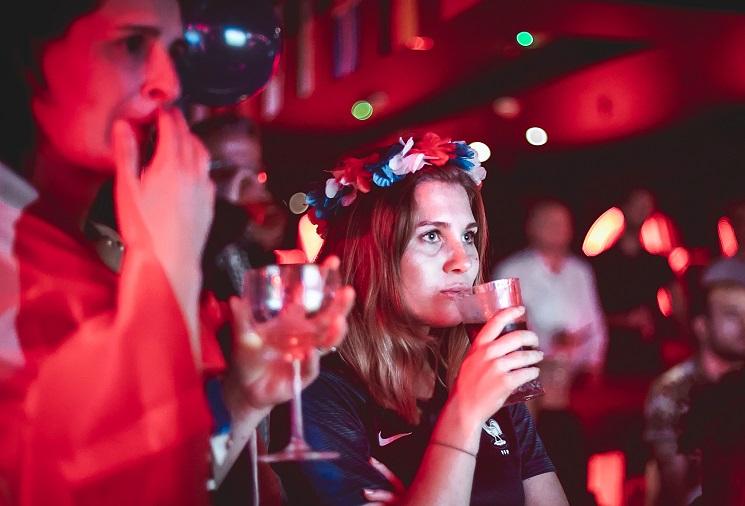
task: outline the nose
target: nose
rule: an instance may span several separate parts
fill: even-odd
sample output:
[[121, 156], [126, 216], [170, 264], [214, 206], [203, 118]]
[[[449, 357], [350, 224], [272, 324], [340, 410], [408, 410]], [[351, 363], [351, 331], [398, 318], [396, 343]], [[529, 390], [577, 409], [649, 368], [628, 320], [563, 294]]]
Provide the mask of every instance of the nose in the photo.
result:
[[168, 50], [160, 43], [156, 43], [152, 49], [148, 63], [147, 76], [142, 90], [145, 98], [164, 104], [170, 103], [174, 101], [180, 96], [181, 90], [179, 78], [173, 61]]
[[452, 241], [451, 245], [450, 245], [448, 257], [443, 267], [446, 272], [468, 272], [473, 266], [474, 260], [467, 250], [465, 245], [459, 241]]

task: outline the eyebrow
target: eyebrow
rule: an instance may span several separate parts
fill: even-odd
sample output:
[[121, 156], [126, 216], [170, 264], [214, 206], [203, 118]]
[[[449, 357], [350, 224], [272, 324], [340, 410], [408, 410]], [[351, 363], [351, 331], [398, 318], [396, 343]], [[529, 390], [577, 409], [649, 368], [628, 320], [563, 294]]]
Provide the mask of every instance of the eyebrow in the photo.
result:
[[126, 32], [131, 32], [142, 33], [154, 37], [159, 37], [162, 33], [161, 29], [155, 26], [150, 25], [130, 24], [126, 24], [124, 25], [120, 25], [115, 28], [119, 31]]
[[[416, 224], [416, 228], [427, 226], [433, 226], [441, 228], [450, 228], [450, 224], [446, 222], [438, 221], [422, 221]], [[465, 228], [467, 229], [472, 228], [476, 228], [479, 226], [475, 222], [470, 222]]]

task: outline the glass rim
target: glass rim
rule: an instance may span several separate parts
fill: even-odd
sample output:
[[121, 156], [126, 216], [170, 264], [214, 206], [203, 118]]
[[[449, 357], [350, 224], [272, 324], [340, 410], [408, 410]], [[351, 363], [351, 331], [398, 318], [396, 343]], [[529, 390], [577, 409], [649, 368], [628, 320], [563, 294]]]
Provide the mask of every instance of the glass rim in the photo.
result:
[[[247, 269], [244, 275], [245, 277], [252, 276], [263, 276], [269, 273], [273, 273], [287, 271], [298, 271], [313, 267], [319, 271], [323, 270], [321, 265], [316, 263], [309, 262], [307, 263], [281, 264], [271, 264], [260, 267]], [[336, 269], [327, 269], [331, 271]]]
[[519, 278], [513, 277], [502, 278], [475, 285], [473, 287], [467, 288], [458, 293], [459, 298], [471, 295], [476, 295], [482, 293], [487, 293], [496, 291], [502, 288], [507, 288], [511, 286], [519, 286]]

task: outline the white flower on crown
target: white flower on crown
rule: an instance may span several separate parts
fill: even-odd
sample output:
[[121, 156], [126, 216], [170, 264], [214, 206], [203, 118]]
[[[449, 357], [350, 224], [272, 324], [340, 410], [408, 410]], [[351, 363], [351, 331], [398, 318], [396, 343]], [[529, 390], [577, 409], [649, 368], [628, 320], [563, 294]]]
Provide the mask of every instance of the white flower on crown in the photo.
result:
[[332, 178], [327, 179], [325, 187], [325, 193], [326, 197], [330, 198], [334, 198], [337, 193], [340, 189], [341, 185], [339, 181], [332, 177]]
[[407, 155], [413, 146], [414, 142], [413, 138], [410, 137], [405, 143], [402, 138], [399, 138], [399, 142], [404, 146], [400, 153], [392, 157], [388, 164], [392, 172], [398, 176], [402, 176], [409, 173], [413, 173], [419, 170], [428, 164], [423, 153], [419, 153]]
[[468, 175], [472, 178], [477, 185], [481, 184], [485, 179], [487, 174], [485, 168], [479, 163], [470, 170], [466, 171]]

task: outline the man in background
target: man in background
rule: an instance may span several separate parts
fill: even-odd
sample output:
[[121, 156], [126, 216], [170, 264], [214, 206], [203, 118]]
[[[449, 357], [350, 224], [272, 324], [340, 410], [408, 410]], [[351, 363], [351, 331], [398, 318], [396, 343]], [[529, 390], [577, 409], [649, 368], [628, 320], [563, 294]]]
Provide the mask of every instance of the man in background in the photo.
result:
[[581, 425], [569, 406], [569, 393], [572, 382], [579, 374], [597, 380], [602, 373], [607, 337], [606, 328], [596, 289], [594, 275], [589, 264], [569, 251], [573, 234], [571, 213], [565, 205], [555, 200], [541, 200], [530, 209], [526, 225], [526, 234], [529, 241], [529, 247], [511, 256], [497, 266], [493, 278], [519, 277], [529, 326], [539, 337], [541, 349], [546, 357], [540, 369], [545, 395], [536, 399], [530, 408], [536, 416], [538, 430], [557, 470], [557, 474], [572, 505], [588, 505], [595, 504], [587, 490], [587, 456]]
[[731, 258], [718, 260], [705, 270], [702, 279], [703, 298], [704, 307], [698, 308], [692, 322], [693, 331], [698, 341], [698, 350], [694, 357], [673, 367], [657, 379], [651, 387], [645, 407], [645, 439], [650, 444], [659, 475], [659, 491], [655, 505], [687, 505], [701, 493], [701, 471], [697, 459], [679, 452], [678, 440], [682, 430], [682, 420], [688, 411], [691, 403], [691, 391], [700, 387], [717, 382], [726, 374], [741, 369], [745, 363], [745, 263], [737, 259]]

